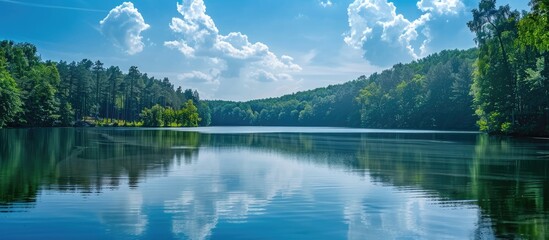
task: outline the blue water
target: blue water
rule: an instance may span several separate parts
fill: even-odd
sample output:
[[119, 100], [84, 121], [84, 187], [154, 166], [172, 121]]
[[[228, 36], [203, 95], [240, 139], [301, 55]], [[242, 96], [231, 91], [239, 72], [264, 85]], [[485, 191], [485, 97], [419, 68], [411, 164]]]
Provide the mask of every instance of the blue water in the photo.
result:
[[0, 239], [308, 239], [484, 239], [507, 238], [542, 239], [549, 237], [548, 218], [548, 198], [549, 140], [494, 138], [475, 132], [393, 131], [326, 128], [276, 128], [218, 127], [193, 129], [17, 129], [0, 130]]

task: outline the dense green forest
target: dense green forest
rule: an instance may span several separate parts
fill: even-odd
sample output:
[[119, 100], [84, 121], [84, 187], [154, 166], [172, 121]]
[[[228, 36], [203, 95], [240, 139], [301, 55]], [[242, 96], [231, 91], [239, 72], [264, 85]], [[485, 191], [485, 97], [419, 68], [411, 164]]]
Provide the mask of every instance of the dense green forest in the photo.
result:
[[345, 83], [287, 95], [281, 97], [240, 102], [213, 100], [201, 101], [197, 91], [177, 89], [165, 78], [161, 80], [139, 72], [138, 67], [131, 67], [125, 74], [116, 66], [105, 68], [100, 61], [61, 62], [41, 61], [33, 44], [0, 41], [0, 112], [0, 126], [24, 127], [29, 126], [68, 126], [92, 118], [104, 125], [182, 126], [213, 125], [342, 126], [351, 127], [467, 130], [479, 129], [490, 133], [503, 134], [547, 135], [549, 131], [549, 56], [548, 0], [531, 0], [531, 12], [518, 12], [507, 5], [497, 7], [495, 0], [482, 0], [472, 12], [473, 18], [467, 25], [476, 37], [477, 48], [466, 50], [446, 50], [407, 64], [397, 64], [390, 69]]
[[[60, 62], [42, 61], [38, 55], [36, 47], [28, 43], [15, 43], [11, 41], [0, 41], [0, 113], [0, 126], [25, 127], [69, 126], [89, 123], [84, 119], [89, 119], [92, 124], [133, 126], [137, 125], [154, 126], [185, 126], [209, 125], [209, 121], [207, 105], [200, 100], [198, 92], [188, 89], [183, 91], [180, 86], [176, 90], [167, 78], [160, 80], [142, 73], [134, 66], [130, 67], [127, 73], [122, 72], [119, 67], [113, 66], [106, 68], [102, 62], [85, 59], [78, 62]], [[152, 116], [151, 111], [157, 114]], [[204, 117], [199, 118], [199, 114]]]
[[333, 126], [383, 128], [459, 129], [475, 129], [474, 112], [471, 107], [472, 98], [469, 93], [472, 80], [472, 67], [477, 55], [476, 48], [464, 51], [454, 50], [441, 52], [408, 64], [398, 64], [380, 73], [375, 73], [368, 77], [362, 76], [355, 80], [345, 83], [288, 95], [282, 97], [244, 102], [210, 101], [212, 125], [281, 125], [304, 126]]

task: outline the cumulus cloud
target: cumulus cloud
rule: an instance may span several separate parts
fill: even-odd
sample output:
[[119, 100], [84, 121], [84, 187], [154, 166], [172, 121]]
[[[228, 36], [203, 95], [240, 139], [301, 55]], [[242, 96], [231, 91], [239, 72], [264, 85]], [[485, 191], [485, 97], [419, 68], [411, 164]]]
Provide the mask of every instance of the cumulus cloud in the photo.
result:
[[334, 4], [329, 0], [325, 1], [320, 1], [320, 6], [322, 6], [324, 8], [330, 7]]
[[463, 3], [459, 0], [422, 0], [417, 3], [418, 8], [424, 12], [421, 16], [414, 20], [409, 20], [401, 14], [397, 14], [397, 9], [394, 3], [383, 0], [356, 0], [348, 6], [348, 22], [350, 30], [344, 37], [344, 41], [350, 46], [364, 51], [364, 57], [374, 64], [383, 66], [395, 63], [395, 61], [407, 61], [419, 58], [428, 54], [428, 46], [432, 39], [431, 30], [428, 24], [431, 21], [441, 15], [457, 14], [459, 9], [463, 8]]
[[417, 6], [421, 11], [426, 12], [432, 12], [443, 15], [456, 14], [458, 14], [459, 11], [464, 8], [464, 4], [459, 0], [419, 0], [421, 1], [417, 2]]
[[144, 50], [144, 42], [143, 44], [141, 33], [151, 27], [149, 26], [139, 12], [137, 8], [135, 8], [132, 2], [125, 2], [120, 5], [112, 9], [104, 19], [100, 21], [100, 31], [112, 41], [113, 41], [114, 45], [124, 50], [127, 54], [132, 55], [139, 53]]
[[[209, 63], [208, 68], [214, 69], [215, 75], [202, 73], [209, 76], [200, 76], [200, 79], [211, 79], [205, 82], [211, 82], [219, 83], [230, 78], [237, 79], [248, 78], [261, 82], [271, 82], [283, 79], [291, 79], [290, 73], [301, 71], [301, 67], [293, 62], [293, 58], [283, 55], [280, 57], [273, 53], [266, 44], [259, 42], [251, 42], [246, 34], [239, 32], [231, 32], [226, 35], [221, 35], [212, 18], [206, 14], [206, 7], [203, 0], [183, 0], [182, 4], [177, 3], [177, 10], [183, 16], [173, 18], [169, 28], [181, 38], [171, 41], [167, 41], [163, 44], [170, 48], [178, 50], [190, 61], [194, 60]], [[181, 75], [188, 79], [196, 79], [197, 73], [191, 73], [191, 75]], [[192, 75], [196, 77], [189, 77]]]

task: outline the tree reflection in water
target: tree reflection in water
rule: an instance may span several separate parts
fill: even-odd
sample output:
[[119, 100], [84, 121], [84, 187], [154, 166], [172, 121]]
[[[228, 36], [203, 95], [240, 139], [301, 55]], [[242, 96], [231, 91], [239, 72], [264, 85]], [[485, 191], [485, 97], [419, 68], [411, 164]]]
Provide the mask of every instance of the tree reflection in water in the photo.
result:
[[[32, 207], [41, 189], [94, 194], [126, 184], [136, 190], [144, 179], [166, 176], [172, 168], [183, 168], [189, 164], [196, 164], [201, 149], [215, 150], [242, 150], [281, 154], [299, 162], [340, 169], [363, 176], [368, 176], [375, 182], [405, 191], [417, 189], [428, 192], [445, 206], [478, 206], [480, 213], [476, 238], [480, 238], [488, 231], [494, 231], [496, 236], [502, 238], [520, 238], [545, 239], [549, 237], [548, 194], [549, 146], [546, 140], [499, 138], [478, 134], [422, 133], [411, 134], [403, 133], [279, 133], [213, 134], [168, 130], [118, 129], [9, 129], [0, 131], [0, 211], [9, 212], [24, 205]], [[173, 231], [195, 239], [206, 237], [218, 221], [217, 216], [232, 216], [232, 222], [265, 208], [277, 194], [288, 194], [299, 187], [299, 172], [284, 174], [285, 169], [274, 169], [271, 182], [290, 179], [259, 195], [238, 191], [232, 193], [223, 202], [203, 202], [193, 196], [201, 191], [214, 189], [221, 186], [199, 186], [179, 192], [173, 199], [164, 201], [164, 213], [173, 215]], [[353, 202], [346, 211], [356, 212], [367, 207], [363, 202]], [[250, 164], [233, 171], [235, 175], [240, 171], [262, 171]], [[133, 193], [131, 202], [141, 206], [143, 199], [140, 193]], [[373, 216], [346, 214], [348, 222]], [[137, 211], [136, 226], [146, 224], [148, 220]], [[204, 219], [189, 222], [185, 215], [191, 213]], [[421, 204], [417, 202], [416, 211], [421, 211]]]

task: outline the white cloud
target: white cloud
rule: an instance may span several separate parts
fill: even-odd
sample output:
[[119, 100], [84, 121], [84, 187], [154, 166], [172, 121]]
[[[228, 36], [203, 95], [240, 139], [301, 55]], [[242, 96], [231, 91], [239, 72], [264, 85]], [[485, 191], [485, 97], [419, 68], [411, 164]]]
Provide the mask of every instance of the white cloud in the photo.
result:
[[135, 8], [132, 2], [124, 2], [124, 3], [112, 9], [104, 19], [100, 21], [100, 29], [102, 33], [113, 41], [114, 45], [124, 50], [128, 55], [133, 55], [143, 51], [144, 47], [144, 42], [143, 44], [141, 33], [151, 27], [149, 26], [139, 12], [137, 8]]
[[[213, 69], [215, 74], [201, 72], [209, 77], [201, 75], [198, 79], [215, 79], [216, 81], [209, 80], [204, 82], [221, 84], [225, 81], [252, 81], [271, 82], [283, 79], [291, 81], [291, 77], [282, 77], [301, 70], [300, 66], [294, 63], [293, 58], [283, 55], [279, 57], [271, 51], [266, 44], [259, 42], [254, 43], [249, 40], [248, 36], [240, 32], [231, 32], [226, 35], [220, 34], [212, 18], [206, 14], [206, 7], [203, 0], [183, 0], [182, 4], [177, 3], [177, 10], [183, 16], [173, 18], [169, 28], [180, 36], [178, 40], [166, 41], [164, 45], [180, 52], [184, 55], [187, 61], [195, 61], [196, 65], [200, 65], [204, 68]], [[196, 73], [192, 77], [186, 75], [182, 76], [187, 79], [196, 79]]]
[[445, 20], [441, 17], [451, 15], [458, 15], [464, 6], [461, 0], [419, 0], [416, 5], [424, 13], [415, 20], [408, 19], [401, 14], [397, 14], [397, 9], [393, 2], [386, 0], [356, 0], [348, 6], [348, 18], [350, 30], [344, 37], [344, 41], [350, 46], [363, 50], [364, 57], [372, 63], [381, 66], [387, 66], [398, 61], [407, 61], [420, 58], [429, 54], [429, 45], [433, 39], [430, 26], [434, 24], [434, 20]]
[[459, 11], [464, 8], [464, 4], [459, 0], [419, 0], [421, 1], [417, 2], [417, 6], [421, 11], [426, 12], [432, 12], [443, 15], [456, 14], [458, 14]]
[[349, 45], [355, 48], [364, 50], [366, 58], [375, 64], [381, 65], [388, 64], [385, 62], [393, 62], [395, 57], [400, 60], [416, 59], [423, 56], [423, 50], [427, 48], [426, 44], [430, 42], [429, 28], [426, 24], [431, 18], [431, 13], [425, 13], [417, 19], [412, 21], [408, 20], [401, 14], [397, 14], [395, 4], [386, 0], [356, 0], [348, 6], [348, 12], [350, 32], [345, 36], [344, 41]]
[[334, 4], [329, 0], [325, 1], [320, 1], [319, 5], [320, 3], [320, 7], [321, 6], [324, 8], [330, 7]]

